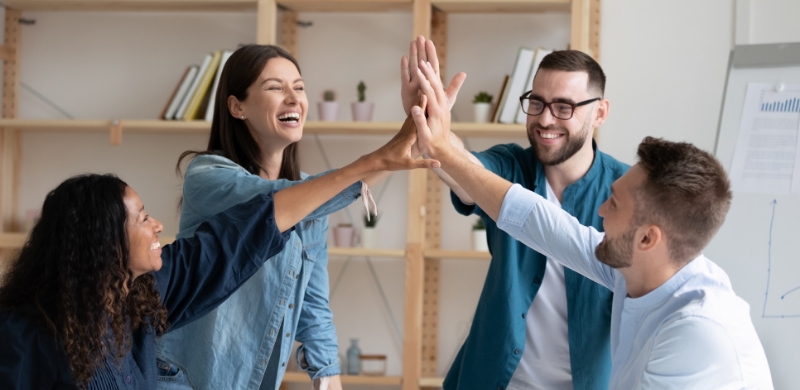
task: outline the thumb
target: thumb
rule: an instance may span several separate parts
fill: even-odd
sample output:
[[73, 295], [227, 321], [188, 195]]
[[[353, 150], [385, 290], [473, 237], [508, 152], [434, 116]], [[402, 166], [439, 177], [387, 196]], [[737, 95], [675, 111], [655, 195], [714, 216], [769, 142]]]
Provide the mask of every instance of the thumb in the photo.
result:
[[446, 94], [451, 106], [456, 102], [457, 95], [466, 79], [467, 75], [463, 72], [460, 72], [454, 76], [446, 90]]
[[414, 160], [412, 163], [412, 169], [424, 168], [427, 169], [435, 168], [439, 168], [441, 167], [441, 163], [437, 160], [433, 159], [417, 159], [419, 160]]
[[411, 111], [412, 115], [417, 131], [417, 138], [418, 146], [422, 145], [426, 145], [432, 137], [431, 130], [427, 124], [427, 120], [424, 115], [424, 111], [418, 106], [414, 106]]

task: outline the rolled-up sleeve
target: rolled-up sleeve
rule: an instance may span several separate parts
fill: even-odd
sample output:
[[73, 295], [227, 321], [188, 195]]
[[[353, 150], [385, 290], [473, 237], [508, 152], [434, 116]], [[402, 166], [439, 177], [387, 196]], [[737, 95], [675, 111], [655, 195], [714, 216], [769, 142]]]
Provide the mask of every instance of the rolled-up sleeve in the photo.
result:
[[[184, 205], [200, 216], [208, 217], [217, 213], [225, 206], [245, 202], [260, 194], [268, 194], [329, 174], [332, 170], [312, 176], [307, 176], [303, 179], [295, 181], [284, 179], [268, 180], [249, 173], [240, 166], [223, 157], [217, 156], [198, 156], [188, 168], [184, 184]], [[308, 221], [328, 215], [347, 206], [360, 196], [362, 183], [359, 181], [351, 185], [304, 218], [303, 221]]]
[[518, 184], [514, 184], [505, 195], [496, 226], [519, 241], [533, 249], [613, 291], [615, 280], [614, 269], [600, 262], [595, 255], [595, 248], [602, 242], [605, 235], [592, 227], [583, 226], [576, 218], [534, 192], [526, 190]]

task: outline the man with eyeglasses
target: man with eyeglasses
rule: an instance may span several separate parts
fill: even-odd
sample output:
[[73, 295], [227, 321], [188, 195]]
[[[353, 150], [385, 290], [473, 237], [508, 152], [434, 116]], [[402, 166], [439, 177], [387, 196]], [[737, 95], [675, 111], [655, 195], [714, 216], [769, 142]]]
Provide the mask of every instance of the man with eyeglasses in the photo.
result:
[[[456, 210], [463, 215], [477, 214], [484, 220], [492, 259], [468, 336], [448, 372], [443, 385], [445, 390], [464, 389], [607, 389], [611, 370], [610, 347], [611, 291], [537, 252], [498, 229], [495, 223], [452, 178], [439, 168], [434, 170], [451, 189], [451, 199]], [[522, 108], [528, 114], [526, 126], [530, 147], [524, 148], [516, 144], [497, 145], [483, 152], [469, 153], [457, 136], [451, 134], [451, 143], [471, 161], [509, 181], [539, 194], [577, 218], [583, 224], [602, 231], [602, 219], [598, 215], [598, 208], [610, 194], [611, 184], [628, 170], [628, 166], [599, 151], [592, 137], [594, 131], [602, 125], [609, 113], [609, 102], [604, 97], [605, 75], [597, 62], [581, 51], [555, 51], [543, 59], [535, 76], [531, 90], [520, 97]], [[429, 62], [438, 73], [438, 64], [434, 45], [421, 37], [411, 44], [410, 55], [401, 62], [403, 104], [407, 115], [419, 97], [418, 61]], [[462, 73], [455, 76], [446, 92], [451, 105], [466, 76]]]

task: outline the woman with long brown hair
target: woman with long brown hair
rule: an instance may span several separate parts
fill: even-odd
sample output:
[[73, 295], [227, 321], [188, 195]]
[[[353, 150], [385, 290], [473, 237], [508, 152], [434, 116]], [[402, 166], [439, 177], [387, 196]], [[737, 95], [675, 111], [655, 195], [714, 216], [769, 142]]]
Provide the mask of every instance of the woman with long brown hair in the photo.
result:
[[157, 237], [163, 228], [159, 221], [147, 214], [136, 192], [114, 175], [83, 175], [68, 179], [47, 195], [40, 219], [0, 285], [0, 389], [155, 389], [157, 375], [155, 337], [180, 328], [211, 311], [260, 269], [268, 259], [281, 251], [293, 233], [293, 227], [311, 212], [355, 182], [378, 172], [434, 166], [432, 161], [414, 161], [409, 154], [417, 134], [411, 124], [382, 148], [331, 174], [275, 193], [265, 192], [209, 216], [193, 232], [162, 248]]
[[[347, 206], [359, 197], [365, 184], [371, 185], [387, 176], [381, 172], [349, 187], [304, 219], [292, 234], [286, 247], [238, 292], [234, 294], [216, 310], [187, 327], [158, 340], [161, 367], [172, 367], [158, 383], [161, 390], [181, 388], [174, 376], [185, 374], [194, 389], [277, 389], [289, 360], [295, 358], [318, 387], [322, 381], [330, 381], [331, 390], [339, 389], [338, 343], [329, 303], [329, 289], [327, 243], [328, 215]], [[190, 234], [210, 215], [220, 209], [240, 203], [258, 194], [290, 187], [314, 178], [327, 176], [330, 172], [310, 177], [300, 172], [296, 147], [302, 136], [309, 105], [297, 60], [279, 47], [267, 45], [249, 45], [240, 48], [232, 54], [222, 71], [216, 99], [216, 106], [207, 151], [186, 153], [181, 157], [194, 156], [185, 172], [179, 236]], [[296, 357], [291, 355], [294, 340], [301, 343]]]

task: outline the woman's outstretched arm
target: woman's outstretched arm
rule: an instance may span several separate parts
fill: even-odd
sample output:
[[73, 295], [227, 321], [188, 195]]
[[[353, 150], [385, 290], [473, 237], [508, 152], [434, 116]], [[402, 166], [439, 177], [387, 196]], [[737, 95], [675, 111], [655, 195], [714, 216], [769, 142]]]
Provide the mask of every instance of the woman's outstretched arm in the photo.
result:
[[426, 168], [439, 168], [438, 161], [428, 159], [422, 160], [416, 160], [412, 158], [411, 150], [416, 140], [417, 134], [413, 120], [409, 118], [404, 123], [400, 131], [386, 144], [377, 150], [336, 171], [321, 177], [281, 190], [274, 195], [275, 213], [276, 224], [281, 232], [285, 231], [299, 222], [310, 213], [353, 183], [380, 172]]

